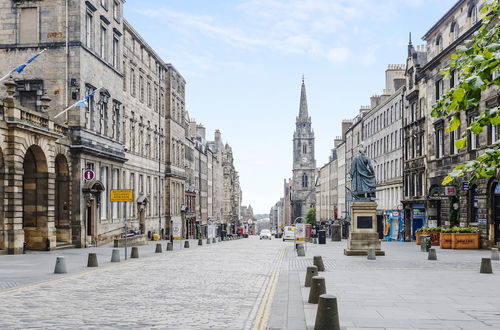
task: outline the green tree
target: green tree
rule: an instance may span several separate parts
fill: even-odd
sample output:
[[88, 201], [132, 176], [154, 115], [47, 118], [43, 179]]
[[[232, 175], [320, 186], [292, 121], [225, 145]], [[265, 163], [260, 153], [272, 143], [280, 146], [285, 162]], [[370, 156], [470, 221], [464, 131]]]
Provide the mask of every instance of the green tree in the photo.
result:
[[[500, 56], [500, 26], [499, 22], [500, 8], [500, 0], [493, 0], [485, 5], [481, 11], [484, 15], [481, 26], [473, 35], [471, 39], [456, 48], [456, 53], [452, 54], [449, 63], [449, 68], [443, 71], [443, 75], [449, 78], [451, 70], [458, 72], [458, 84], [452, 89], [446, 92], [434, 106], [432, 112], [432, 117], [450, 117], [450, 122], [445, 132], [451, 132], [457, 130], [460, 126], [459, 113], [477, 107], [481, 104], [482, 92], [495, 85], [500, 87], [500, 74], [499, 70]], [[500, 166], [500, 143], [497, 143], [474, 160], [467, 161], [455, 167], [442, 182], [443, 186], [468, 173], [469, 181], [473, 182], [481, 178], [490, 178], [495, 175], [496, 171]], [[461, 135], [461, 139], [455, 140], [455, 146], [459, 149], [465, 148], [467, 143], [467, 135], [472, 134], [480, 134], [488, 125], [500, 125], [500, 114], [497, 104], [493, 107], [488, 107], [481, 109], [479, 114]]]
[[308, 224], [315, 225], [316, 223], [316, 209], [314, 208], [310, 208], [306, 216], [306, 221]]

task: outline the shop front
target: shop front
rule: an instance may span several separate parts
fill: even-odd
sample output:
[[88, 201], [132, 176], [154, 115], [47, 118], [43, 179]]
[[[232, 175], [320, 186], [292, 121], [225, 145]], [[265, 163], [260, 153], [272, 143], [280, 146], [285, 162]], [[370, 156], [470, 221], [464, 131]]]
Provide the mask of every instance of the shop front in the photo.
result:
[[424, 226], [426, 226], [426, 211], [425, 206], [422, 202], [422, 204], [411, 204], [411, 236], [414, 241], [416, 238], [416, 231], [420, 228]]
[[385, 230], [384, 234], [385, 236], [385, 240], [389, 241], [393, 240], [398, 241], [404, 241], [404, 221], [403, 212], [396, 210], [390, 210], [385, 213], [386, 219]]

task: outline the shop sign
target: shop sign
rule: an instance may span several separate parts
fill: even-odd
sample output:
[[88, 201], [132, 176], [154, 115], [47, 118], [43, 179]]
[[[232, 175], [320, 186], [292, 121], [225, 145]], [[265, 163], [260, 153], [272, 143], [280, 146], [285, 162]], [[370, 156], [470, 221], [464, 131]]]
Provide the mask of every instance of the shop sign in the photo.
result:
[[418, 209], [415, 208], [412, 210], [413, 216], [421, 217], [419, 216], [425, 216], [425, 209]]
[[456, 194], [456, 187], [454, 186], [446, 186], [445, 189], [445, 195], [448, 196], [455, 196]]
[[478, 224], [486, 224], [487, 223], [487, 219], [479, 219], [477, 220]]
[[95, 177], [95, 172], [89, 169], [86, 169], [83, 174], [85, 180], [93, 180]]
[[469, 190], [469, 183], [468, 181], [464, 181], [461, 183], [462, 189], [462, 190], [467, 191]]

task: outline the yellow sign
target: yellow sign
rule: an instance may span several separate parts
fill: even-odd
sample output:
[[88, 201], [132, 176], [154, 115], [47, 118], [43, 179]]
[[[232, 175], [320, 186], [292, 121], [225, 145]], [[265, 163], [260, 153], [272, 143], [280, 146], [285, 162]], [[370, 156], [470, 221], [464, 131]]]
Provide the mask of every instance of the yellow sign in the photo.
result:
[[111, 202], [132, 202], [133, 200], [133, 190], [131, 189], [122, 189], [118, 190], [110, 190], [110, 198]]
[[305, 241], [305, 238], [301, 237], [297, 237], [296, 240], [297, 241]]

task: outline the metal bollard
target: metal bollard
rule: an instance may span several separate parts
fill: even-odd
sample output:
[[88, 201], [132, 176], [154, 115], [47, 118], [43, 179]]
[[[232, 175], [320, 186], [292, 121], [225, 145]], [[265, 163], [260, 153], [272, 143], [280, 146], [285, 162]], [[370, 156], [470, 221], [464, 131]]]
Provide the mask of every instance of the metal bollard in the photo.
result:
[[120, 262], [120, 253], [119, 249], [113, 249], [112, 252], [111, 262]]
[[305, 248], [303, 244], [299, 244], [297, 247], [297, 256], [302, 257], [306, 256], [305, 255]]
[[216, 243], [216, 239], [215, 236], [212, 240], [212, 243]]
[[56, 258], [56, 262], [54, 272], [56, 274], [62, 274], [67, 273], [66, 263], [65, 262], [65, 258], [61, 256]]
[[305, 285], [303, 286], [308, 287], [310, 287], [312, 283], [312, 278], [316, 276], [318, 276], [318, 270], [317, 266], [308, 266], [306, 272]]
[[97, 257], [96, 253], [89, 253], [88, 256], [88, 260], [87, 267], [98, 267], [98, 264]]
[[482, 258], [481, 260], [480, 273], [487, 274], [491, 274], [493, 273], [492, 269], [491, 260], [490, 258]]
[[167, 242], [167, 246], [166, 250], [169, 251], [173, 251], [173, 243], [171, 242]]
[[326, 293], [326, 291], [325, 278], [320, 276], [313, 276], [312, 279], [311, 288], [309, 294], [308, 302], [311, 303], [317, 304], [319, 300], [319, 296]]
[[162, 247], [161, 243], [157, 243], [156, 246], [155, 254], [156, 253], [162, 253]]
[[323, 261], [321, 256], [314, 256], [313, 261], [313, 265], [317, 266], [319, 272], [320, 271], [324, 271], [325, 269]]
[[430, 248], [432, 249], [429, 249], [428, 256], [428, 260], [437, 260], [437, 256], [436, 251], [434, 248]]
[[491, 260], [500, 260], [500, 257], [498, 248], [491, 248]]
[[184, 248], [189, 248], [190, 247], [189, 242], [187, 239], [184, 243]]
[[202, 239], [199, 239], [198, 242], [198, 246], [202, 246], [203, 244]]
[[317, 243], [317, 238], [313, 238], [313, 244], [317, 244], [318, 242]]
[[375, 249], [373, 248], [369, 248], [368, 251], [367, 259], [370, 260], [376, 260], [376, 256]]
[[314, 330], [340, 330], [340, 326], [338, 310], [337, 299], [335, 296], [328, 294], [323, 294], [319, 296], [319, 301], [316, 316]]
[[139, 258], [139, 254], [138, 247], [132, 247], [131, 251], [131, 255], [130, 258]]
[[211, 239], [209, 238], [207, 238], [206, 244], [211, 244]]

